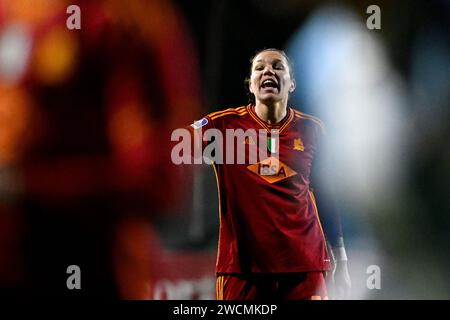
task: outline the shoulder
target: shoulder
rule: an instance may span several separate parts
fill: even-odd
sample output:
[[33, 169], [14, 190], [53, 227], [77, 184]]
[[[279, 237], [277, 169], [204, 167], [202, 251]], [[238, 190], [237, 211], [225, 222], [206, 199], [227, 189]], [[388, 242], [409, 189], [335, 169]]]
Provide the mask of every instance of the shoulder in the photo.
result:
[[204, 129], [214, 128], [218, 129], [222, 128], [224, 124], [234, 120], [234, 119], [239, 118], [247, 114], [248, 114], [247, 106], [242, 106], [235, 108], [230, 108], [210, 113], [205, 116], [201, 119], [194, 122], [191, 126], [192, 128], [197, 129], [204, 127]]
[[303, 121], [308, 125], [310, 125], [318, 129], [322, 134], [326, 134], [326, 128], [324, 122], [320, 119], [319, 118], [294, 109], [293, 108], [295, 118], [301, 121]]
[[240, 107], [234, 108], [230, 108], [214, 112], [207, 115], [207, 117], [213, 121], [218, 120], [216, 119], [221, 119], [223, 120], [237, 117], [241, 117], [247, 114], [248, 113], [247, 108], [247, 106], [242, 106]]

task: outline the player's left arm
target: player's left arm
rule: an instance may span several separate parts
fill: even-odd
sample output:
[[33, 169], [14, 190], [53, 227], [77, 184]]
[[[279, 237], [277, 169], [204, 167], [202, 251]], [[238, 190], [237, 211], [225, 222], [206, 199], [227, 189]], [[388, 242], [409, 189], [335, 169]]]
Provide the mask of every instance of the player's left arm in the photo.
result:
[[348, 269], [348, 259], [345, 247], [344, 238], [341, 220], [341, 214], [334, 186], [331, 180], [331, 159], [327, 156], [323, 146], [323, 132], [317, 129], [316, 150], [312, 166], [311, 179], [311, 184], [315, 196], [319, 214], [332, 256], [335, 266], [333, 274], [334, 292], [335, 297], [339, 299], [344, 299], [349, 297], [351, 286], [351, 281]]
[[319, 214], [324, 230], [332, 256], [335, 266], [332, 276], [334, 287], [334, 298], [343, 299], [349, 298], [351, 286], [351, 280], [348, 268], [348, 259], [345, 247], [344, 238], [342, 230], [341, 217], [339, 207], [335, 204], [335, 200], [331, 194], [324, 195], [323, 188], [317, 187], [313, 189], [316, 197]]

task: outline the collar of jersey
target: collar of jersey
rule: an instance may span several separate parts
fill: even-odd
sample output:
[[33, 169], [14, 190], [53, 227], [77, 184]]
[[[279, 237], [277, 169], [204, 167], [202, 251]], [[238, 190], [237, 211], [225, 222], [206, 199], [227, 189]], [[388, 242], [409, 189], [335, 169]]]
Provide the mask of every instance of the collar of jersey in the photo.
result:
[[278, 129], [279, 133], [281, 133], [291, 122], [294, 117], [294, 113], [290, 107], [287, 108], [287, 113], [285, 117], [279, 122], [275, 124], [270, 124], [259, 118], [254, 109], [255, 107], [253, 104], [249, 104], [247, 107], [248, 112], [250, 115], [258, 124], [269, 132], [274, 129]]

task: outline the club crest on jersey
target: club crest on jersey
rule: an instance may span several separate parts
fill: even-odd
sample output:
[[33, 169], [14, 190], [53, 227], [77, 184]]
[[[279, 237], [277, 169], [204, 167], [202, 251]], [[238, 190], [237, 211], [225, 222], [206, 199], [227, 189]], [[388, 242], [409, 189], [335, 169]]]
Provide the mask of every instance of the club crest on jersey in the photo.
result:
[[293, 150], [302, 151], [304, 151], [304, 145], [301, 139], [299, 137], [298, 139], [294, 139], [293, 146]]
[[270, 183], [274, 183], [288, 178], [297, 174], [295, 171], [285, 164], [274, 157], [269, 157], [269, 158], [249, 166], [246, 168], [257, 174], [266, 181]]
[[208, 123], [208, 119], [207, 118], [203, 118], [201, 119], [196, 121], [190, 126], [194, 128], [194, 129], [198, 129], [204, 126]]

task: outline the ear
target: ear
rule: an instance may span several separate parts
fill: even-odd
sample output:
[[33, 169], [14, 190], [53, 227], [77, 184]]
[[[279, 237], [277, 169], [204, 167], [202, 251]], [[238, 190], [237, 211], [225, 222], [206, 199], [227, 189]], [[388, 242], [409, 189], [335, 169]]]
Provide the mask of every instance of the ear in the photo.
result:
[[289, 90], [290, 94], [291, 93], [295, 90], [296, 87], [296, 83], [295, 80], [291, 80], [291, 84]]
[[249, 80], [248, 85], [250, 93], [254, 94], [252, 87], [252, 85], [250, 81]]

